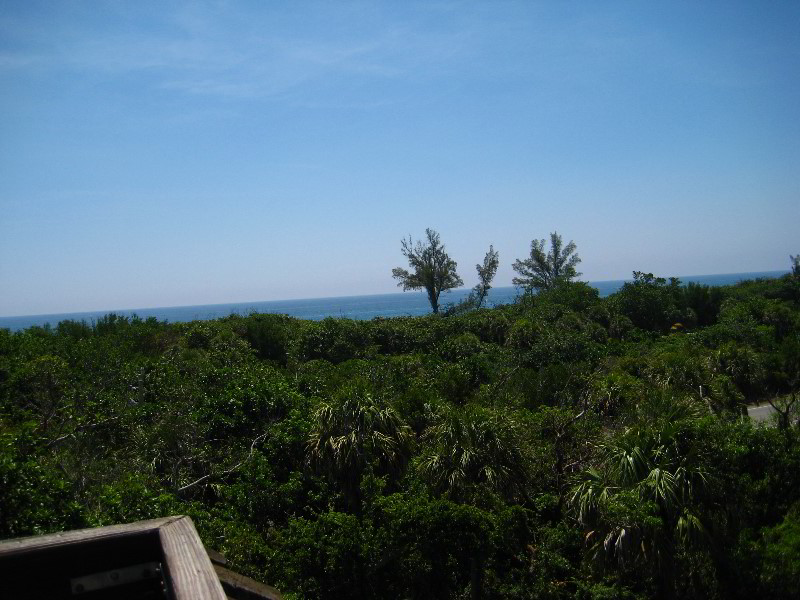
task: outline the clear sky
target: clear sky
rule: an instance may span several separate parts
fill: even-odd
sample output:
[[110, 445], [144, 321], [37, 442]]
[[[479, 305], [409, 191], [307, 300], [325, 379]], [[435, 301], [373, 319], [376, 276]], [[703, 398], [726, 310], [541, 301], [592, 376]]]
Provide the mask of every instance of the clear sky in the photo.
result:
[[577, 243], [584, 280], [621, 279], [640, 269], [665, 276], [785, 269], [800, 245], [800, 2], [321, 2], [117, 2], [5, 0], [0, 6], [0, 316], [394, 292], [391, 268], [404, 265], [399, 242], [405, 236], [422, 237], [427, 226], [438, 230], [468, 287], [476, 282], [474, 266], [492, 243], [502, 262], [494, 285], [511, 285], [513, 260], [528, 255], [531, 240], [555, 230]]

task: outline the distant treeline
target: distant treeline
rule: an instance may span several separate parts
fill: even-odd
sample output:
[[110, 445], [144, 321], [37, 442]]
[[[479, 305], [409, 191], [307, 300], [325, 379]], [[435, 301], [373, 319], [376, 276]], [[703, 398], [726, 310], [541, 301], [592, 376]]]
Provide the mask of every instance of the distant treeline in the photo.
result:
[[[412, 318], [307, 321], [266, 313], [176, 324], [109, 315], [91, 324], [69, 321], [15, 332], [0, 329], [0, 539], [187, 513], [208, 546], [223, 551], [236, 569], [279, 588], [288, 598], [797, 598], [800, 575], [800, 365], [800, 276], [713, 287], [640, 274], [606, 299], [585, 283], [564, 281], [541, 293], [524, 295], [513, 305]], [[758, 428], [746, 418], [746, 404], [770, 401], [776, 408], [775, 422]]]

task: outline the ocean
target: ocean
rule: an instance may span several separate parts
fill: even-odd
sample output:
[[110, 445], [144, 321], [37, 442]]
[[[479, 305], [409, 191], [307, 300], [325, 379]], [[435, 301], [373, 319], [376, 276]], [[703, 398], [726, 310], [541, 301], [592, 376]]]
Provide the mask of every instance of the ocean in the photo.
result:
[[[274, 301], [263, 301], [205, 305], [130, 309], [9, 317], [0, 317], [0, 327], [16, 331], [33, 326], [55, 325], [64, 320], [84, 321], [90, 323], [109, 313], [130, 317], [136, 315], [143, 319], [154, 317], [161, 321], [178, 322], [216, 319], [234, 314], [271, 313], [285, 314], [302, 319], [319, 320], [328, 317], [335, 317], [367, 320], [376, 317], [419, 316], [430, 312], [430, 306], [425, 292], [400, 293]], [[685, 276], [679, 278], [682, 283], [694, 282], [714, 286], [727, 285], [750, 279], [780, 277], [789, 271], [767, 271], [746, 273]], [[487, 302], [488, 306], [512, 303], [521, 292], [517, 287], [498, 287], [490, 290]], [[628, 279], [588, 282], [598, 290], [602, 298], [619, 290]], [[448, 304], [456, 304], [469, 294], [470, 289], [459, 289], [441, 295], [440, 302], [443, 309]]]

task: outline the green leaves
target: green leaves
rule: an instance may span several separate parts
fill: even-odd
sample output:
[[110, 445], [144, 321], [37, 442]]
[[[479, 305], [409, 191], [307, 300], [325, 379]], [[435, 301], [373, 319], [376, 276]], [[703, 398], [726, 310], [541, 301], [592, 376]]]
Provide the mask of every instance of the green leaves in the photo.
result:
[[800, 503], [796, 503], [779, 525], [764, 530], [760, 549], [761, 559], [761, 579], [771, 598], [789, 598], [796, 597], [797, 591], [797, 583], [800, 579]]
[[491, 287], [491, 283], [495, 275], [499, 265], [499, 253], [494, 250], [491, 244], [489, 250], [486, 254], [482, 265], [477, 263], [476, 268], [479, 278], [479, 282], [473, 289], [471, 296], [474, 300], [475, 309], [481, 307]]
[[682, 402], [659, 395], [661, 402], [645, 403], [641, 420], [612, 439], [599, 445], [597, 467], [586, 470], [578, 476], [569, 502], [578, 521], [588, 530], [587, 541], [596, 557], [614, 559], [623, 570], [637, 563], [649, 565], [661, 580], [662, 590], [670, 590], [674, 585], [673, 564], [677, 547], [702, 547], [709, 538], [705, 522], [715, 507], [707, 502], [707, 492], [715, 475], [698, 441], [693, 408], [681, 409]]
[[456, 500], [469, 501], [480, 495], [482, 489], [497, 493], [511, 501], [526, 497], [530, 459], [518, 424], [510, 414], [498, 414], [476, 406], [468, 406], [464, 410], [448, 411], [441, 415], [437, 423], [425, 431], [423, 448], [416, 466], [420, 475], [437, 493], [445, 493]]
[[799, 320], [796, 302], [782, 292], [783, 280], [684, 293], [679, 285], [640, 274], [628, 308], [648, 310], [647, 304], [695, 310], [698, 328], [665, 335], [635, 328], [620, 298], [602, 299], [586, 283], [564, 283], [508, 306], [439, 317], [305, 321], [272, 314], [175, 325], [110, 316], [93, 327], [73, 322], [15, 333], [0, 330], [0, 533], [3, 537], [181, 512], [192, 515], [205, 541], [225, 551], [236, 569], [280, 586], [288, 597], [462, 598], [482, 590], [497, 598], [649, 598], [672, 591], [678, 597], [792, 597], [796, 515], [786, 515], [800, 494], [800, 447], [797, 428], [752, 427], [738, 410], [745, 397], [774, 389], [778, 408], [796, 392]]
[[445, 251], [445, 247], [441, 244], [439, 234], [428, 227], [426, 234], [427, 242], [418, 241], [415, 246], [410, 236], [408, 240], [402, 240], [401, 247], [403, 255], [407, 258], [411, 271], [399, 267], [392, 270], [393, 277], [399, 280], [398, 286], [402, 287], [404, 291], [420, 289], [426, 290], [433, 312], [439, 313], [439, 299], [441, 292], [463, 285], [463, 281], [456, 272], [457, 264]]
[[360, 487], [362, 474], [369, 466], [396, 473], [406, 460], [408, 448], [412, 438], [411, 430], [394, 410], [384, 402], [372, 396], [363, 386], [355, 385], [344, 388], [331, 402], [322, 402], [314, 412], [315, 425], [308, 439], [308, 454], [312, 464], [319, 465], [336, 481], [340, 482], [351, 511], [360, 512]]
[[621, 314], [629, 318], [636, 327], [649, 331], [663, 333], [669, 330], [672, 325], [685, 320], [686, 315], [682, 310], [682, 293], [679, 280], [672, 278], [667, 282], [665, 278], [656, 277], [651, 273], [633, 271], [634, 281], [625, 283], [621, 289], [611, 297], [610, 302]]
[[579, 276], [576, 266], [582, 261], [576, 252], [576, 245], [571, 241], [564, 247], [559, 233], [553, 232], [550, 236], [551, 250], [545, 254], [545, 240], [532, 239], [530, 257], [523, 260], [517, 259], [513, 265], [513, 269], [521, 275], [512, 279], [513, 284], [524, 288], [528, 291], [540, 291], [553, 289], [560, 283], [569, 281]]

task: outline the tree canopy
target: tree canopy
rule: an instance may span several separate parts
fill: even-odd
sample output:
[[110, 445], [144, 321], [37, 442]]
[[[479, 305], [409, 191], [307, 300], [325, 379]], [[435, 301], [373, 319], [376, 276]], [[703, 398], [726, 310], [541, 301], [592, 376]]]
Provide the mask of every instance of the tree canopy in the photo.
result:
[[434, 230], [426, 228], [426, 242], [418, 241], [415, 245], [410, 237], [401, 241], [401, 249], [403, 254], [408, 260], [411, 271], [398, 267], [392, 270], [393, 277], [399, 280], [398, 286], [402, 287], [404, 291], [421, 289], [425, 290], [434, 313], [439, 313], [439, 299], [441, 292], [449, 290], [463, 285], [463, 281], [456, 272], [457, 263], [450, 258], [440, 240], [439, 234]]
[[[800, 558], [800, 301], [793, 275], [712, 288], [637, 272], [633, 282], [605, 298], [584, 282], [566, 282], [511, 304], [438, 316], [309, 321], [276, 314], [233, 315], [213, 321], [170, 323], [109, 315], [92, 323], [71, 321], [14, 332], [0, 328], [0, 539], [182, 514], [191, 516], [205, 545], [224, 554], [234, 570], [276, 586], [286, 599], [410, 599], [595, 600], [796, 598]], [[760, 425], [743, 416], [746, 404], [774, 404], [777, 413]]]
[[562, 238], [557, 232], [550, 233], [551, 252], [545, 253], [545, 240], [532, 239], [530, 257], [524, 260], [518, 259], [513, 263], [513, 269], [521, 276], [512, 278], [513, 284], [524, 288], [528, 291], [541, 291], [551, 289], [561, 282], [569, 281], [579, 276], [576, 267], [581, 261], [576, 251], [576, 244], [571, 240], [566, 246], [562, 246]]

